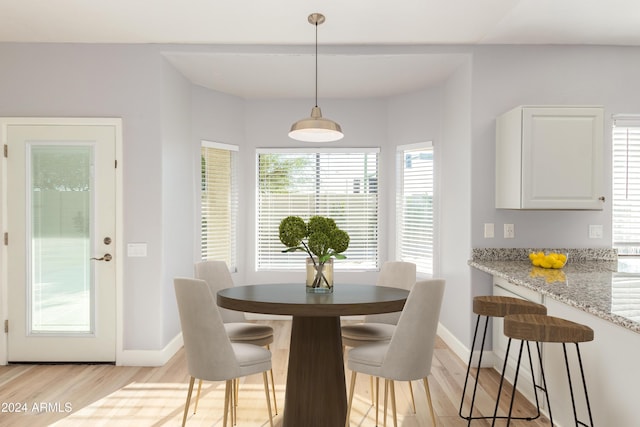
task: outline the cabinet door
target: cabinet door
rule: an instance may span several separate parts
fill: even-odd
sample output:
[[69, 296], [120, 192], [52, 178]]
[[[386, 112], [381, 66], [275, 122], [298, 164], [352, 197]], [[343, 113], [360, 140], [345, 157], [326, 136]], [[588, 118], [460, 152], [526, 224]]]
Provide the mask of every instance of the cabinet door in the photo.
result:
[[522, 114], [522, 208], [529, 209], [603, 209], [602, 197], [603, 118], [603, 109], [593, 107], [546, 107], [542, 108], [524, 107]]

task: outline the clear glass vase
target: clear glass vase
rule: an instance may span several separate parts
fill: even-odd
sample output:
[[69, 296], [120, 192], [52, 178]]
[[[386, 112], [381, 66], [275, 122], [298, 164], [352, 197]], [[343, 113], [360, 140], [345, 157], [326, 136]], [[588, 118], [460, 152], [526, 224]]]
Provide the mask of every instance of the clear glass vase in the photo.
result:
[[326, 261], [321, 265], [319, 264], [318, 259], [314, 257], [314, 258], [306, 258], [306, 291], [309, 293], [329, 293], [333, 292], [333, 258]]

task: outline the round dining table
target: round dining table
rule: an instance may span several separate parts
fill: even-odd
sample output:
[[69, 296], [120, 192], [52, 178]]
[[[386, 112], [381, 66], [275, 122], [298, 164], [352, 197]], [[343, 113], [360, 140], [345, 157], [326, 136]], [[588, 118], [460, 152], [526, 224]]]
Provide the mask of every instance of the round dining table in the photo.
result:
[[341, 427], [346, 424], [347, 401], [340, 317], [402, 311], [409, 291], [399, 288], [369, 285], [336, 284], [332, 293], [321, 294], [307, 293], [304, 284], [263, 284], [231, 287], [217, 292], [217, 304], [223, 308], [245, 312], [292, 316], [292, 325], [283, 421], [283, 427]]

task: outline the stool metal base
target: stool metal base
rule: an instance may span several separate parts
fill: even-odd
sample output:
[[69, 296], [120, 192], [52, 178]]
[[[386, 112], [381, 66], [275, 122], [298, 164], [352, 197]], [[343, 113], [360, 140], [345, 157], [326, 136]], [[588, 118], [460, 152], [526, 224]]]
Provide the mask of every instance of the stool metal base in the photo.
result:
[[[566, 343], [562, 343], [565, 363], [575, 423], [576, 426], [581, 425], [585, 427], [594, 427], [593, 421], [581, 356], [578, 343], [575, 343], [582, 381], [584, 390], [590, 425], [578, 420], [578, 418], [567, 353], [566, 347]], [[529, 346], [529, 341], [521, 341], [518, 359], [514, 381], [508, 416], [497, 416], [497, 411], [499, 403], [504, 376], [506, 369], [506, 359], [503, 369], [493, 418], [492, 427], [494, 427], [496, 419], [507, 419], [507, 427], [510, 425], [511, 420], [522, 418], [512, 417], [512, 414], [517, 383], [524, 344], [526, 342], [531, 364], [531, 356]], [[535, 342], [540, 363], [542, 386], [536, 385], [536, 388], [542, 390], [546, 398], [549, 417], [550, 425], [554, 426], [549, 397], [547, 388], [539, 342]], [[539, 409], [537, 393], [536, 391], [536, 403]], [[508, 346], [510, 345], [510, 337]]]
[[512, 338], [509, 338], [506, 354], [497, 395], [493, 418], [492, 427], [494, 427], [496, 419], [507, 419], [507, 427], [512, 419], [521, 419], [512, 416], [513, 407], [517, 390], [517, 384], [524, 345], [526, 342], [528, 356], [531, 369], [534, 388], [534, 393], [538, 415], [540, 415], [540, 409], [537, 391], [540, 390], [545, 394], [551, 423], [553, 427], [553, 421], [551, 411], [549, 398], [543, 366], [542, 355], [539, 343], [536, 342], [536, 349], [540, 365], [542, 385], [536, 384], [529, 341], [521, 340], [513, 385], [513, 387], [508, 416], [497, 416], [498, 409], [507, 366], [509, 352]]
[[[473, 412], [477, 390], [478, 380], [480, 373], [480, 369], [486, 338], [489, 320], [489, 316], [483, 316], [478, 313], [471, 348], [471, 353], [469, 359], [461, 399], [459, 411], [459, 416], [468, 421], [468, 426], [470, 426], [472, 420], [489, 419], [495, 420], [496, 419], [511, 419], [532, 421], [540, 417], [541, 413], [536, 390], [539, 386], [535, 385], [535, 377], [533, 380], [534, 393], [536, 398], [536, 403], [537, 413], [531, 416], [519, 417], [511, 417], [511, 413], [507, 416], [498, 416], [495, 410], [493, 416], [473, 416]], [[473, 350], [475, 347], [481, 317], [485, 317], [484, 327], [479, 358], [476, 371], [475, 381], [473, 389], [471, 403], [468, 415], [463, 415], [463, 405], [467, 392], [467, 388], [473, 356]], [[499, 402], [499, 396], [501, 392], [505, 370], [508, 358], [509, 350], [511, 343], [511, 339], [509, 339], [505, 356], [505, 363], [502, 374], [498, 394], [496, 401]], [[529, 347], [527, 346], [532, 375], [534, 371]]]

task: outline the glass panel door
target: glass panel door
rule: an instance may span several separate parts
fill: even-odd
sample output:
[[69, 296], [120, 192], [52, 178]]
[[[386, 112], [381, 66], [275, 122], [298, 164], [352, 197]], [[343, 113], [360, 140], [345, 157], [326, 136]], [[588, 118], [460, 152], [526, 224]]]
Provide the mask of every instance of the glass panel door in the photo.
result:
[[[0, 118], [0, 134], [6, 136], [6, 201], [6, 302], [7, 309], [6, 362], [112, 362], [116, 361], [117, 301], [117, 290], [120, 274], [119, 256], [121, 252], [116, 223], [121, 216], [117, 187], [123, 181], [115, 158], [122, 141], [122, 120], [110, 118]], [[2, 358], [2, 343], [0, 339], [0, 358]]]
[[53, 333], [90, 334], [94, 332], [94, 282], [90, 259], [93, 245], [91, 233], [93, 197], [93, 146], [78, 144], [28, 144], [30, 164], [28, 215], [30, 240], [27, 288], [28, 298], [29, 334], [49, 334]]

